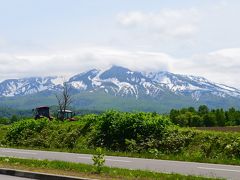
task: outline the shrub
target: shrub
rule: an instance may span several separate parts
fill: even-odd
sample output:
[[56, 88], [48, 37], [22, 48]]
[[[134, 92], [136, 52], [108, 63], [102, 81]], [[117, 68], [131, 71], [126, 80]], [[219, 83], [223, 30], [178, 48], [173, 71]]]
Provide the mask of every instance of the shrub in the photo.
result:
[[105, 161], [104, 154], [103, 155], [103, 150], [101, 148], [97, 148], [96, 151], [96, 155], [93, 155], [92, 160], [93, 160], [93, 164], [95, 168], [95, 172], [99, 174], [100, 174], [104, 165]]
[[130, 140], [134, 140], [138, 143], [151, 136], [155, 138], [160, 139], [162, 136], [166, 127], [172, 125], [168, 118], [159, 115], [157, 116], [150, 113], [122, 113], [114, 111], [108, 111], [100, 116], [98, 122], [96, 126], [96, 132], [95, 136], [92, 142], [98, 146], [103, 146], [115, 150], [127, 150], [126, 139]]
[[124, 151], [139, 153], [149, 152], [156, 157], [162, 154], [181, 154], [190, 157], [195, 157], [199, 159], [206, 158], [210, 159], [225, 158], [229, 158], [233, 159], [240, 158], [240, 138], [239, 133], [231, 133], [200, 131], [188, 128], [181, 128], [178, 126], [172, 124], [168, 117], [152, 113], [132, 113], [112, 111], [109, 111], [99, 115], [87, 115], [79, 117], [77, 122], [67, 122], [49, 121], [48, 119], [34, 120], [33, 119], [20, 121], [17, 122], [4, 129], [4, 138], [1, 138], [1, 144], [17, 146], [33, 147], [69, 149], [69, 150], [82, 148], [90, 149], [94, 149], [97, 147], [101, 147], [107, 150]]

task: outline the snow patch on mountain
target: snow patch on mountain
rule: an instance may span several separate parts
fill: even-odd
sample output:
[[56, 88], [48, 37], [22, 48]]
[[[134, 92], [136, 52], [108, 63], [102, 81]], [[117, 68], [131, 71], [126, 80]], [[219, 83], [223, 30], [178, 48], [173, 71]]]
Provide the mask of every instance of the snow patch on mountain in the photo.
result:
[[191, 95], [192, 99], [193, 99], [198, 101], [201, 97], [202, 95], [207, 94], [225, 98], [228, 96], [236, 97], [240, 98], [240, 91], [235, 88], [229, 87], [225, 85], [216, 84], [216, 83], [210, 81], [205, 78], [197, 76], [180, 75], [167, 72], [159, 72], [155, 73], [151, 72], [152, 73], [147, 73], [146, 76], [150, 78], [155, 82], [167, 88], [171, 91], [177, 94], [187, 95]]
[[87, 89], [87, 85], [85, 84], [81, 81], [74, 81], [70, 84], [75, 88], [77, 89], [81, 89], [86, 90]]
[[51, 90], [58, 89], [56, 85], [56, 84], [53, 83], [53, 80], [57, 77], [43, 77], [45, 78], [39, 77], [31, 77], [33, 78], [14, 79], [12, 79], [6, 80], [0, 83], [0, 97], [11, 97], [19, 95], [26, 95], [33, 94], [39, 92], [41, 92], [47, 90]]
[[[103, 70], [94, 69], [75, 75], [65, 82], [70, 85], [74, 92], [83, 91], [92, 92], [103, 91], [103, 92], [117, 96], [129, 96], [134, 97], [137, 99], [143, 97], [148, 97], [157, 98], [161, 97], [163, 93], [174, 94], [180, 96], [184, 96], [191, 97], [193, 100], [198, 101], [205, 95], [225, 98], [229, 97], [240, 98], [240, 90], [225, 85], [212, 82], [202, 77], [174, 74], [166, 71], [143, 73], [145, 72], [132, 71], [126, 68], [117, 66], [114, 66], [109, 69]], [[59, 77], [32, 77], [34, 78], [12, 79], [6, 80], [0, 83], [0, 97], [6, 97], [21, 96], [46, 91], [60, 91], [63, 85], [63, 78]]]

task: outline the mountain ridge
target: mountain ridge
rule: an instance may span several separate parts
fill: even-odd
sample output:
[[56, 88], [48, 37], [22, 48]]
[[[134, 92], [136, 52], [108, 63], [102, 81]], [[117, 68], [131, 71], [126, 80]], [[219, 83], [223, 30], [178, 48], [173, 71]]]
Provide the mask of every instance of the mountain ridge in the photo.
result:
[[[212, 105], [219, 104], [227, 103], [230, 107], [233, 99], [235, 103], [234, 105], [240, 106], [240, 91], [236, 88], [225, 85], [212, 82], [203, 77], [188, 75], [175, 74], [167, 71], [149, 72], [133, 71], [127, 68], [119, 66], [112, 66], [110, 69], [104, 70], [93, 69], [75, 75], [71, 77], [66, 82], [71, 88], [74, 95], [78, 96], [78, 94], [85, 93], [87, 97], [94, 93], [95, 94], [101, 94], [102, 98], [113, 96], [120, 98], [131, 98], [131, 101], [136, 100], [147, 100], [148, 103], [154, 101], [158, 102], [164, 99], [165, 103], [170, 105], [179, 100], [190, 102], [189, 105], [194, 105], [201, 102]], [[62, 88], [62, 84], [57, 76], [49, 76], [47, 77], [34, 77], [18, 79], [8, 79], [0, 82], [0, 98], [7, 100], [9, 98], [17, 98], [42, 93], [53, 94], [59, 92]], [[90, 100], [94, 103], [94, 99]]]

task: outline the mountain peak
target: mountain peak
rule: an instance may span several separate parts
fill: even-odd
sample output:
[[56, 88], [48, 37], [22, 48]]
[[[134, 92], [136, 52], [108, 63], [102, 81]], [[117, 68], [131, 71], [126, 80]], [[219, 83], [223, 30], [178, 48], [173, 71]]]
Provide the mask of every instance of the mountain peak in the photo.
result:
[[122, 79], [121, 77], [126, 75], [127, 72], [130, 72], [130, 70], [126, 68], [119, 66], [115, 66], [114, 64], [111, 68], [103, 72], [100, 76], [101, 79], [105, 79], [114, 78], [120, 79], [118, 78]]
[[[176, 74], [170, 72], [164, 71], [145, 73], [137, 71], [131, 71], [130, 69], [115, 65], [105, 71], [101, 71], [97, 69], [93, 69], [76, 75], [70, 78], [68, 82], [76, 93], [83, 91], [90, 92], [103, 92], [109, 95], [140, 98], [151, 98], [155, 100], [158, 100], [168, 95], [170, 99], [178, 97], [179, 98], [198, 101], [206, 97], [214, 101], [217, 99], [226, 99], [230, 97], [240, 99], [240, 90], [225, 85], [214, 83], [202, 77]], [[61, 84], [57, 83], [57, 77], [36, 77], [34, 78], [12, 79], [6, 80], [0, 83], [0, 97], [17, 96], [21, 95], [22, 96], [48, 90], [49, 91], [56, 91], [60, 90]]]
[[86, 79], [85, 80], [89, 79], [87, 80], [91, 79], [97, 75], [100, 71], [101, 70], [95, 69], [91, 69], [91, 70], [84, 72], [81, 73], [74, 76], [69, 79], [70, 83], [72, 81], [77, 81], [82, 80]]
[[114, 66], [110, 66], [112, 67], [108, 69], [104, 72], [111, 72], [117, 74], [122, 73], [126, 73], [132, 71], [129, 69], [121, 66], [113, 65]]

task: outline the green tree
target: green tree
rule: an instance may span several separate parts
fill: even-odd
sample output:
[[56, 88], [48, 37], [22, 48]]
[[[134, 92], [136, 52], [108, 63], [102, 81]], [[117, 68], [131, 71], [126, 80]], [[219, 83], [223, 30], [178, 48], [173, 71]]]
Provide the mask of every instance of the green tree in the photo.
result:
[[238, 115], [238, 111], [234, 110], [236, 109], [232, 107], [233, 108], [231, 108], [227, 111], [225, 113], [226, 123], [225, 123], [226, 125], [231, 126], [238, 125], [238, 121], [237, 123], [239, 117]]
[[204, 125], [203, 118], [200, 116], [196, 114], [195, 113], [192, 117], [192, 121], [190, 122], [192, 122], [191, 126], [196, 127], [200, 127]]
[[11, 119], [10, 117], [10, 122], [13, 123], [18, 121], [19, 119], [16, 115], [12, 115]]
[[181, 114], [176, 117], [176, 119], [174, 123], [182, 127], [184, 127], [188, 125], [189, 125], [189, 119], [192, 118], [188, 115], [190, 114], [184, 113], [186, 114]]
[[195, 113], [196, 111], [194, 107], [189, 107], [188, 110], [190, 112]]
[[205, 115], [209, 113], [209, 108], [205, 105], [201, 105], [200, 107], [199, 105], [198, 112], [200, 116], [201, 116]]
[[235, 115], [235, 119], [236, 125], [240, 125], [240, 111], [236, 111]]
[[177, 124], [176, 119], [176, 117], [181, 113], [177, 110], [173, 109], [170, 111], [170, 117], [171, 121], [175, 124]]
[[225, 124], [225, 114], [223, 110], [224, 109], [217, 109], [215, 113], [217, 124], [219, 126], [224, 126]]
[[0, 117], [0, 124], [4, 124], [5, 125], [10, 123], [9, 119], [5, 117]]
[[203, 117], [204, 121], [204, 125], [208, 127], [216, 126], [217, 123], [215, 114], [213, 113], [207, 113], [209, 114], [205, 114]]

